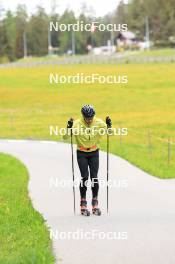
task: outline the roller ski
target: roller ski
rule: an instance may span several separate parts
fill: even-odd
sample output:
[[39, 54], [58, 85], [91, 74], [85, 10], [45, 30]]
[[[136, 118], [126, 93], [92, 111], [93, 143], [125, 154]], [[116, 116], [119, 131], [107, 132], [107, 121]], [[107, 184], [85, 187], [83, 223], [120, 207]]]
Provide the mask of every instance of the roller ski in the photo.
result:
[[80, 209], [81, 215], [88, 216], [90, 216], [90, 212], [87, 208], [87, 201], [84, 199], [83, 198], [80, 202]]
[[101, 211], [99, 207], [98, 206], [98, 201], [95, 197], [95, 199], [92, 199], [92, 214], [99, 216], [101, 215]]

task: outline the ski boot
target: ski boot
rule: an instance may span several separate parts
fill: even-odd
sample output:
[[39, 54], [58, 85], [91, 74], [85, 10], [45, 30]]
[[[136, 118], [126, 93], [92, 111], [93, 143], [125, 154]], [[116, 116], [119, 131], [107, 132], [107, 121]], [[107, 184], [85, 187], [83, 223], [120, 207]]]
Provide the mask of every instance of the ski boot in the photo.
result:
[[80, 203], [80, 207], [81, 215], [88, 216], [90, 216], [90, 212], [87, 208], [87, 201], [85, 199], [81, 199]]
[[98, 199], [97, 198], [93, 198], [92, 201], [92, 212], [95, 216], [96, 215], [100, 216], [101, 215], [101, 211], [99, 207], [98, 206]]

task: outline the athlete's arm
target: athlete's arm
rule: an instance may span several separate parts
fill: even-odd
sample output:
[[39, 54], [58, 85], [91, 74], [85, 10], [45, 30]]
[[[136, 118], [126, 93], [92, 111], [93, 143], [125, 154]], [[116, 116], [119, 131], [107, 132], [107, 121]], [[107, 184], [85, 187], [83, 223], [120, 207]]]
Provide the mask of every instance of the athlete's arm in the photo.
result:
[[74, 122], [73, 118], [70, 118], [67, 123], [66, 133], [63, 137], [63, 140], [65, 140], [69, 138], [71, 134], [71, 130], [73, 127]]

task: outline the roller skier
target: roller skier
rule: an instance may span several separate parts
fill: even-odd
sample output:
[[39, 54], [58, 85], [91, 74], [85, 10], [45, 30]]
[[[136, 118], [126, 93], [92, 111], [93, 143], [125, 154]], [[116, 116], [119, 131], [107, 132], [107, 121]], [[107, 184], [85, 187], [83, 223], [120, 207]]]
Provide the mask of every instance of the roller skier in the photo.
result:
[[[91, 203], [92, 207], [92, 214], [97, 215], [101, 215], [101, 211], [98, 204], [99, 180], [98, 181], [99, 159], [99, 142], [101, 137], [100, 130], [103, 129], [107, 134], [107, 131], [112, 130], [112, 123], [110, 118], [106, 116], [106, 123], [101, 119], [96, 117], [94, 108], [90, 105], [84, 105], [81, 110], [81, 114], [82, 114], [81, 118], [74, 121], [71, 117], [67, 123], [67, 128], [66, 133], [63, 137], [63, 139], [68, 139], [72, 134], [75, 138], [77, 146], [77, 160], [81, 175], [80, 190], [80, 211], [82, 215], [89, 216], [90, 212], [87, 207], [86, 193], [87, 189], [87, 183], [89, 176], [90, 171], [91, 186], [92, 194], [92, 199]], [[76, 129], [76, 133], [74, 134], [75, 129]]]

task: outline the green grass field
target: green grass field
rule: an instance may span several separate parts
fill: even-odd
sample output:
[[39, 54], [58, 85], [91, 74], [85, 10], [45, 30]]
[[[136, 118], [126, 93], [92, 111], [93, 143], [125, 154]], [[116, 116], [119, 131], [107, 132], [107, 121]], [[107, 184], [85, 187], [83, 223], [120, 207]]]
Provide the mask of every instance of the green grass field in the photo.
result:
[[[175, 49], [167, 48], [163, 48], [165, 49], [151, 49], [147, 51], [139, 51], [135, 52], [135, 56], [136, 55], [139, 57], [143, 57], [147, 56], [152, 57], [162, 57], [171, 56], [175, 56]], [[131, 54], [132, 56], [132, 53]]]
[[[165, 49], [152, 49], [144, 51], [128, 51], [119, 53], [117, 53], [121, 55], [121, 54], [125, 55], [125, 58], [129, 58], [133, 56], [137, 56], [137, 58], [152, 57], [162, 57], [162, 58], [171, 56], [175, 56], [175, 49], [167, 48], [163, 48]], [[54, 61], [55, 60], [59, 61], [58, 60], [68, 57], [66, 58], [70, 58], [71, 57], [66, 55], [62, 56], [59, 56], [55, 55], [53, 56], [37, 57], [33, 57], [23, 58], [18, 61], [21, 62], [45, 62], [50, 60]], [[80, 55], [75, 55], [80, 57], [82, 56]]]
[[[169, 154], [169, 166], [168, 163], [168, 146], [167, 139], [170, 137], [172, 141], [175, 141], [175, 68], [175, 64], [134, 64], [112, 65], [75, 65], [53, 66], [44, 66], [33, 68], [22, 68], [0, 69], [0, 138], [30, 138], [39, 139], [60, 140], [60, 137], [49, 135], [49, 125], [65, 127], [67, 119], [70, 117], [78, 118], [80, 114], [80, 109], [83, 104], [89, 103], [95, 105], [97, 116], [104, 119], [107, 115], [111, 116], [114, 127], [127, 127], [129, 132], [127, 137], [111, 137], [110, 142], [110, 151], [123, 157], [153, 175], [163, 178], [171, 178], [175, 177], [175, 146], [172, 144]], [[49, 84], [49, 76], [50, 72], [61, 74], [73, 75], [81, 71], [86, 75], [93, 73], [99, 73], [102, 75], [128, 75], [128, 84], [85, 84], [81, 85], [77, 84]], [[105, 149], [105, 137], [100, 145]], [[148, 131], [150, 131], [150, 139], [148, 136]]]
[[0, 264], [40, 264], [38, 263], [46, 264], [54, 264], [54, 258], [52, 254], [51, 243], [49, 236], [49, 232], [41, 215], [33, 209], [30, 199], [28, 197], [28, 180], [29, 178], [28, 173], [24, 165], [14, 158], [8, 155], [0, 154]]

